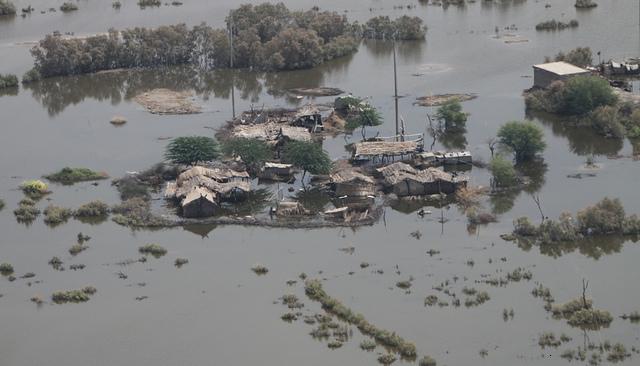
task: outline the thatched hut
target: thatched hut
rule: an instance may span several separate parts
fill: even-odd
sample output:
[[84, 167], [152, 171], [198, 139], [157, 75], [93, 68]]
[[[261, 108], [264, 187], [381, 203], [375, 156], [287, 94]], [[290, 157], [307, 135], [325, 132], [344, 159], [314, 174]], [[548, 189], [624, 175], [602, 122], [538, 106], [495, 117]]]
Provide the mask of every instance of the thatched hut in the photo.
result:
[[264, 141], [272, 145], [280, 145], [289, 141], [311, 141], [311, 134], [306, 128], [302, 127], [291, 126], [281, 123], [268, 122], [268, 123], [244, 125], [236, 125], [231, 132], [231, 136], [238, 138], [256, 139]]
[[423, 140], [421, 136], [419, 139], [408, 141], [368, 141], [356, 143], [353, 158], [355, 161], [368, 162], [375, 164], [410, 160], [414, 158], [416, 154], [423, 150]]
[[405, 163], [398, 162], [393, 164], [377, 169], [383, 180], [386, 189], [392, 190], [397, 196], [410, 196], [440, 194], [438, 193], [449, 194], [453, 193], [459, 188], [466, 187], [467, 181], [466, 177], [457, 177], [451, 174], [435, 168], [428, 168], [424, 170], [418, 170]]
[[308, 105], [299, 109], [296, 113], [293, 119], [292, 124], [293, 126], [302, 127], [306, 128], [309, 132], [318, 132], [323, 130], [322, 118], [320, 112], [318, 108], [312, 105]]
[[188, 169], [180, 174], [175, 182], [168, 183], [165, 192], [165, 197], [169, 199], [174, 199], [180, 202], [185, 217], [206, 217], [214, 215], [220, 201], [236, 201], [245, 199], [251, 187], [249, 174], [245, 171], [240, 172], [224, 167], [208, 167], [196, 166]]
[[354, 169], [342, 169], [330, 175], [331, 184], [336, 193], [337, 196], [373, 196], [375, 193], [375, 180]]

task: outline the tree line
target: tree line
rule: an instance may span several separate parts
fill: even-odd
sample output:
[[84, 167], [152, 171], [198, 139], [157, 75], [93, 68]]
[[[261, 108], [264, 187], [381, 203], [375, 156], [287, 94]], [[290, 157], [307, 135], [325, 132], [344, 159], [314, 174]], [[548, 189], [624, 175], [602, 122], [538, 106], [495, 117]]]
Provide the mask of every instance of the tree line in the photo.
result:
[[388, 17], [376, 17], [363, 25], [348, 21], [347, 17], [336, 12], [321, 11], [317, 8], [307, 11], [290, 11], [283, 3], [273, 4], [264, 3], [259, 5], [243, 5], [229, 13], [226, 19], [227, 29], [213, 28], [204, 23], [190, 28], [183, 24], [164, 26], [153, 29], [137, 27], [120, 31], [112, 29], [107, 33], [80, 39], [66, 39], [57, 35], [48, 35], [31, 50], [34, 61], [34, 69], [23, 78], [28, 82], [44, 77], [71, 75], [121, 68], [152, 67], [164, 65], [193, 64], [204, 69], [226, 68], [231, 67], [264, 70], [288, 70], [312, 68], [324, 62], [355, 52], [362, 37], [388, 39], [422, 39], [426, 30], [420, 18], [404, 16], [392, 22]]

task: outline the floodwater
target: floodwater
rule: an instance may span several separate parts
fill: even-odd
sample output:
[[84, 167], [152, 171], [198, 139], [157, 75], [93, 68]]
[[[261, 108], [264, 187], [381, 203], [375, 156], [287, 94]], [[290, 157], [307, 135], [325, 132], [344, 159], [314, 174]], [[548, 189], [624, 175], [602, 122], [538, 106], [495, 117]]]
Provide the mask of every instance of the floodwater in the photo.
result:
[[[484, 203], [499, 214], [499, 223], [468, 229], [465, 216], [452, 204], [421, 219], [416, 213], [420, 206], [403, 205], [386, 208], [384, 218], [374, 226], [355, 229], [292, 230], [234, 226], [193, 227], [151, 231], [132, 231], [108, 221], [94, 226], [75, 221], [50, 229], [39, 219], [29, 226], [17, 223], [12, 213], [22, 195], [16, 187], [25, 179], [36, 178], [66, 166], [82, 166], [106, 171], [113, 177], [148, 167], [161, 160], [166, 138], [198, 134], [212, 135], [231, 116], [230, 81], [235, 78], [237, 112], [255, 106], [294, 106], [301, 103], [282, 92], [293, 87], [331, 86], [366, 97], [382, 112], [386, 123], [375, 130], [384, 136], [394, 134], [392, 45], [382, 42], [364, 42], [356, 54], [310, 70], [274, 74], [222, 71], [203, 74], [182, 68], [60, 78], [20, 88], [18, 93], [0, 95], [0, 196], [7, 204], [0, 214], [0, 261], [14, 264], [17, 281], [0, 280], [0, 365], [248, 365], [296, 365], [376, 365], [377, 353], [362, 352], [358, 346], [363, 337], [355, 327], [352, 339], [337, 351], [307, 335], [312, 328], [299, 320], [290, 325], [279, 318], [287, 309], [273, 302], [285, 293], [295, 293], [305, 304], [305, 313], [322, 311], [305, 296], [301, 282], [289, 287], [286, 283], [304, 272], [312, 278], [323, 278], [326, 291], [379, 327], [391, 330], [416, 344], [419, 356], [429, 354], [441, 365], [564, 365], [560, 352], [590, 342], [621, 342], [629, 349], [639, 346], [640, 326], [617, 317], [640, 309], [640, 247], [631, 240], [616, 237], [543, 251], [503, 241], [498, 235], [511, 231], [513, 219], [525, 215], [536, 219], [540, 216], [530, 193], [540, 196], [545, 216], [556, 217], [563, 211], [574, 212], [607, 196], [620, 198], [629, 213], [640, 213], [636, 181], [639, 176], [633, 143], [605, 140], [584, 130], [568, 128], [550, 118], [534, 118], [544, 129], [548, 147], [531, 190]], [[532, 65], [562, 50], [588, 45], [606, 59], [639, 56], [638, 3], [630, 0], [600, 0], [598, 8], [577, 12], [570, 1], [475, 2], [461, 8], [423, 5], [413, 1], [325, 1], [321, 8], [345, 12], [350, 19], [362, 21], [374, 15], [418, 15], [430, 26], [426, 41], [398, 44], [400, 111], [410, 133], [424, 133], [427, 108], [412, 105], [417, 96], [455, 92], [477, 93], [479, 97], [462, 105], [470, 114], [465, 138], [473, 157], [490, 158], [486, 142], [504, 122], [526, 118], [521, 92], [532, 85]], [[55, 30], [83, 35], [124, 27], [203, 22], [219, 26], [236, 1], [186, 0], [184, 6], [139, 10], [134, 1], [125, 1], [118, 12], [107, 2], [79, 1], [79, 12], [39, 14], [57, 1], [13, 1], [20, 9], [29, 3], [37, 9], [31, 16], [0, 19], [0, 72], [21, 74], [31, 67], [28, 44]], [[610, 328], [585, 333], [549, 316], [540, 301], [529, 294], [538, 281], [550, 288], [559, 303], [581, 295], [583, 277], [589, 280], [589, 292], [598, 308], [610, 311], [614, 318]], [[187, 116], [158, 116], [147, 113], [131, 99], [139, 92], [158, 87], [195, 90], [205, 113]], [[51, 203], [73, 208], [94, 199], [118, 203], [117, 191], [105, 180], [98, 185], [52, 186]], [[465, 286], [487, 291], [492, 299], [479, 307], [424, 307], [425, 295], [445, 296], [431, 288], [447, 280], [457, 294]], [[28, 299], [37, 295], [47, 300], [53, 291], [79, 288], [94, 285], [99, 292], [86, 304], [36, 306]], [[521, 266], [531, 271], [534, 279], [497, 287], [473, 283], [486, 275], [499, 276]], [[122, 266], [115, 263], [138, 257], [137, 247], [149, 243], [159, 243], [170, 251], [163, 258]], [[560, 32], [535, 32], [535, 23], [553, 18], [580, 21], [579, 28]], [[549, 331], [570, 335], [573, 340], [557, 349], [540, 349], [537, 335]], [[334, 158], [346, 157], [345, 136], [325, 139], [324, 146]], [[88, 250], [72, 258], [67, 251], [80, 231], [92, 237]], [[55, 255], [68, 264], [83, 263], [85, 270], [57, 272], [46, 263]], [[584, 163], [592, 154], [600, 166], [594, 177], [575, 179], [566, 176], [585, 172]], [[470, 172], [473, 185], [488, 185], [488, 172], [475, 168]], [[124, 115], [130, 122], [117, 129], [108, 123], [113, 115]], [[268, 266], [269, 274], [258, 277], [249, 269], [257, 262]], [[395, 287], [395, 282], [414, 277], [410, 294]], [[307, 9], [317, 3], [306, 1], [285, 1], [293, 9]], [[505, 33], [516, 34], [529, 42], [505, 44]], [[190, 263], [178, 269], [172, 264], [176, 257], [188, 258]], [[504, 322], [502, 311], [514, 308], [515, 318]], [[26, 272], [37, 273], [33, 279], [18, 278]], [[639, 354], [622, 364], [638, 364]], [[353, 255], [338, 249], [355, 246]], [[415, 8], [393, 9], [394, 5], [409, 5]], [[330, 102], [332, 98], [317, 98], [315, 102]], [[429, 257], [429, 248], [441, 252]], [[419, 240], [409, 233], [420, 231]], [[361, 261], [372, 265], [360, 269]]]

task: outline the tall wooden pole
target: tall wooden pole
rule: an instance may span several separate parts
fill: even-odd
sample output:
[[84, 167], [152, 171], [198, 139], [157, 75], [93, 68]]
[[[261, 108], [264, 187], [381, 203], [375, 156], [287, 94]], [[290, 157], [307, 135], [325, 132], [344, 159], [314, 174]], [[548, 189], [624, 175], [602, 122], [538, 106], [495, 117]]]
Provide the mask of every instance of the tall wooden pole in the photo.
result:
[[233, 69], [234, 67], [234, 49], [233, 44], [234, 32], [233, 13], [231, 13], [230, 16], [229, 32], [230, 54], [230, 70], [232, 77], [231, 97], [232, 101], [232, 118], [234, 119], [236, 118], [235, 109], [235, 86], [234, 88], [235, 80], [235, 74]]
[[393, 47], [393, 54], [394, 76], [394, 90], [395, 112], [395, 130], [396, 140], [398, 139], [399, 131], [399, 121], [398, 100], [398, 96], [397, 73], [396, 50], [396, 45], [395, 38], [394, 36]]

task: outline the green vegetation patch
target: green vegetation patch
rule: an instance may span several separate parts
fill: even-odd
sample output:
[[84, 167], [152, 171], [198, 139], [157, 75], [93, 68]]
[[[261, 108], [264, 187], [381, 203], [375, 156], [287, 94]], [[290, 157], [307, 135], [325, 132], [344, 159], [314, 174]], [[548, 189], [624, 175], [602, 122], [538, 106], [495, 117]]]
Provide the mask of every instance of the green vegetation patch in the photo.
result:
[[[10, 74], [0, 74], [0, 89], [7, 88], [13, 88], [18, 87], [19, 83], [19, 81], [16, 75]], [[2, 11], [0, 8], [0, 12]], [[1, 2], [0, 5], [1, 7]]]
[[1, 264], [0, 265], [0, 274], [6, 276], [10, 275], [14, 273], [14, 269], [12, 265], [9, 263], [3, 263]]
[[87, 181], [93, 181], [107, 179], [110, 177], [104, 172], [98, 172], [85, 168], [74, 168], [66, 167], [55, 173], [48, 175], [43, 177], [53, 182], [65, 184], [73, 184], [78, 182]]
[[76, 11], [78, 10], [78, 6], [75, 4], [71, 2], [65, 2], [60, 6], [60, 10], [63, 12], [67, 12]]
[[414, 344], [407, 341], [393, 332], [377, 328], [377, 327], [367, 321], [362, 314], [357, 314], [337, 300], [329, 296], [324, 290], [320, 281], [316, 280], [305, 280], [305, 293], [311, 299], [319, 302], [326, 311], [349, 323], [354, 325], [364, 334], [373, 338], [378, 342], [407, 359], [415, 359], [416, 355], [416, 348]]
[[110, 210], [108, 205], [102, 201], [96, 200], [83, 205], [74, 211], [74, 216], [80, 218], [89, 218], [104, 217], [108, 216]]
[[10, 1], [6, 0], [0, 0], [0, 16], [13, 15], [17, 14], [16, 13], [16, 8], [14, 4]]
[[48, 189], [48, 185], [40, 180], [30, 180], [22, 183], [20, 187], [24, 194], [28, 197], [35, 200], [42, 198], [45, 195], [51, 193]]
[[139, 247], [139, 252], [142, 254], [150, 254], [157, 258], [159, 258], [163, 256], [167, 253], [167, 250], [163, 247], [157, 244], [149, 244]]
[[57, 206], [53, 205], [50, 205], [45, 208], [44, 213], [44, 222], [50, 226], [54, 226], [62, 224], [67, 222], [69, 218], [73, 215], [73, 211], [70, 209]]
[[173, 163], [190, 165], [200, 162], [208, 162], [216, 159], [220, 154], [219, 147], [217, 141], [209, 137], [201, 136], [191, 136], [187, 137], [179, 137], [172, 140], [168, 145], [165, 152], [165, 158]]
[[80, 303], [89, 301], [91, 295], [95, 294], [98, 291], [94, 288], [96, 287], [88, 286], [80, 290], [61, 291], [57, 291], [52, 294], [51, 298], [53, 302], [58, 304], [71, 303]]

